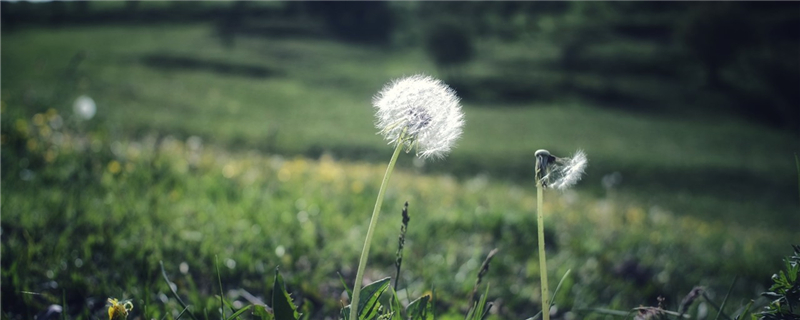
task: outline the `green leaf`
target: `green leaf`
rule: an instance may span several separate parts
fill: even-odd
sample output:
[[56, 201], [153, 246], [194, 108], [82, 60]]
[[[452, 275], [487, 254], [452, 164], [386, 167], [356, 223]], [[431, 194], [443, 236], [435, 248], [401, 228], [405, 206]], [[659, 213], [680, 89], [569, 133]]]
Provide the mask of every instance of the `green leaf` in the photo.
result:
[[294, 304], [288, 292], [286, 291], [283, 279], [279, 272], [278, 268], [276, 268], [274, 285], [273, 288], [273, 301], [272, 299], [273, 314], [276, 320], [295, 320], [299, 319], [299, 315], [297, 311], [297, 308]]
[[[367, 320], [376, 319], [379, 305], [378, 301], [381, 295], [388, 289], [391, 277], [387, 277], [364, 287], [361, 292], [362, 297], [359, 302], [358, 310], [359, 320]], [[341, 314], [345, 319], [349, 319], [350, 306], [343, 308]]]
[[431, 305], [432, 307], [431, 298], [429, 295], [425, 295], [413, 301], [408, 305], [406, 309], [406, 313], [407, 319], [412, 320], [426, 320], [433, 319], [433, 315], [431, 311]]

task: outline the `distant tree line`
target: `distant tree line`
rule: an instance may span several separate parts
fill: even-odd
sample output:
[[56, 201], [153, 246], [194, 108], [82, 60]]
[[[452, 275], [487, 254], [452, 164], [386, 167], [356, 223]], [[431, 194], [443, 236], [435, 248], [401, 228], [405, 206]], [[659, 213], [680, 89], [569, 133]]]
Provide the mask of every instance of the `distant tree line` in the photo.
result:
[[[641, 93], [643, 104], [677, 104], [669, 97], [682, 96], [684, 101], [699, 101], [800, 131], [800, 2], [427, 2], [308, 2], [296, 1], [263, 3], [242, 1], [189, 3], [179, 2], [156, 3], [132, 1], [122, 3], [53, 1], [47, 3], [1, 2], [3, 32], [10, 32], [28, 25], [45, 26], [83, 25], [106, 23], [198, 22], [214, 21], [222, 42], [233, 46], [237, 36], [330, 37], [359, 44], [391, 48], [421, 46], [449, 80], [469, 98], [493, 100], [502, 99], [539, 99], [577, 92], [602, 100], [631, 100], [637, 96], [612, 85], [587, 84], [587, 73], [606, 80], [618, 75], [652, 75], [682, 83], [682, 92], [663, 94]], [[544, 40], [558, 48], [556, 57], [529, 69], [522, 60], [515, 68], [497, 69], [497, 75], [476, 75], [468, 71], [470, 63], [484, 59], [478, 44], [485, 39], [514, 43]], [[546, 71], [560, 75], [538, 83], [530, 79]], [[655, 52], [637, 52], [636, 46], [642, 44], [657, 48]]]

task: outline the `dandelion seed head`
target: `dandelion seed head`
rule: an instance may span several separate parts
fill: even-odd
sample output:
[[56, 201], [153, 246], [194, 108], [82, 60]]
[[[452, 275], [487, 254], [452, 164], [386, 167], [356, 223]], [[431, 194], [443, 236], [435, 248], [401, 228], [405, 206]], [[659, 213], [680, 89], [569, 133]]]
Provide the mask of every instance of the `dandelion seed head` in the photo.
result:
[[376, 126], [384, 137], [391, 144], [403, 143], [409, 151], [414, 146], [417, 150], [417, 156], [423, 159], [430, 158], [443, 158], [451, 149], [462, 133], [462, 128], [464, 121], [459, 99], [456, 95], [455, 91], [438, 79], [425, 75], [415, 75], [396, 80], [386, 85], [373, 99], [373, 105], [376, 110]]

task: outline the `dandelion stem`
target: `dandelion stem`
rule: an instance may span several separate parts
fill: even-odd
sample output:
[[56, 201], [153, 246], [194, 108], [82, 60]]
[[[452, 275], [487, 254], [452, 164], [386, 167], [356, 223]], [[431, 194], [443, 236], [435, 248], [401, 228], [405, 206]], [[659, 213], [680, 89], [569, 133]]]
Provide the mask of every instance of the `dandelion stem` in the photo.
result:
[[545, 250], [544, 232], [543, 211], [543, 187], [541, 181], [537, 181], [537, 215], [538, 237], [538, 242], [540, 266], [540, 272], [542, 295], [542, 315], [544, 320], [549, 320], [550, 316], [549, 308], [550, 304], [550, 298], [548, 284], [546, 259]]
[[350, 306], [350, 320], [358, 320], [358, 304], [363, 280], [363, 276], [369, 254], [370, 245], [375, 227], [376, 226], [387, 185], [396, 163], [397, 158], [404, 146], [404, 144], [401, 138], [396, 147], [388, 166], [381, 185], [372, 215], [360, 259], [356, 277], [352, 300]]

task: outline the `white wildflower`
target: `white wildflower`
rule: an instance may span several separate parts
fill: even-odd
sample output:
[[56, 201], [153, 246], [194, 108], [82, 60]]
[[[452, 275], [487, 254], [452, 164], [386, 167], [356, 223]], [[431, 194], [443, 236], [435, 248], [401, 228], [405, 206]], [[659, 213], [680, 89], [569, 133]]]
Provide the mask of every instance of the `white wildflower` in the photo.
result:
[[417, 156], [421, 158], [442, 158], [448, 153], [461, 134], [464, 121], [459, 100], [454, 90], [439, 80], [425, 75], [415, 75], [394, 81], [383, 88], [373, 99], [373, 105], [376, 109], [376, 126], [384, 137], [391, 144], [403, 143], [408, 150], [415, 146], [417, 150]]
[[96, 111], [96, 105], [93, 99], [87, 96], [83, 95], [76, 99], [73, 105], [73, 110], [78, 117], [85, 120], [89, 120], [95, 115]]
[[573, 186], [581, 179], [588, 162], [585, 154], [582, 150], [578, 150], [571, 158], [560, 158], [553, 156], [546, 150], [538, 150], [536, 153], [537, 161], [540, 165], [536, 170], [545, 174], [540, 178], [543, 186], [550, 187], [561, 190], [565, 190]]

